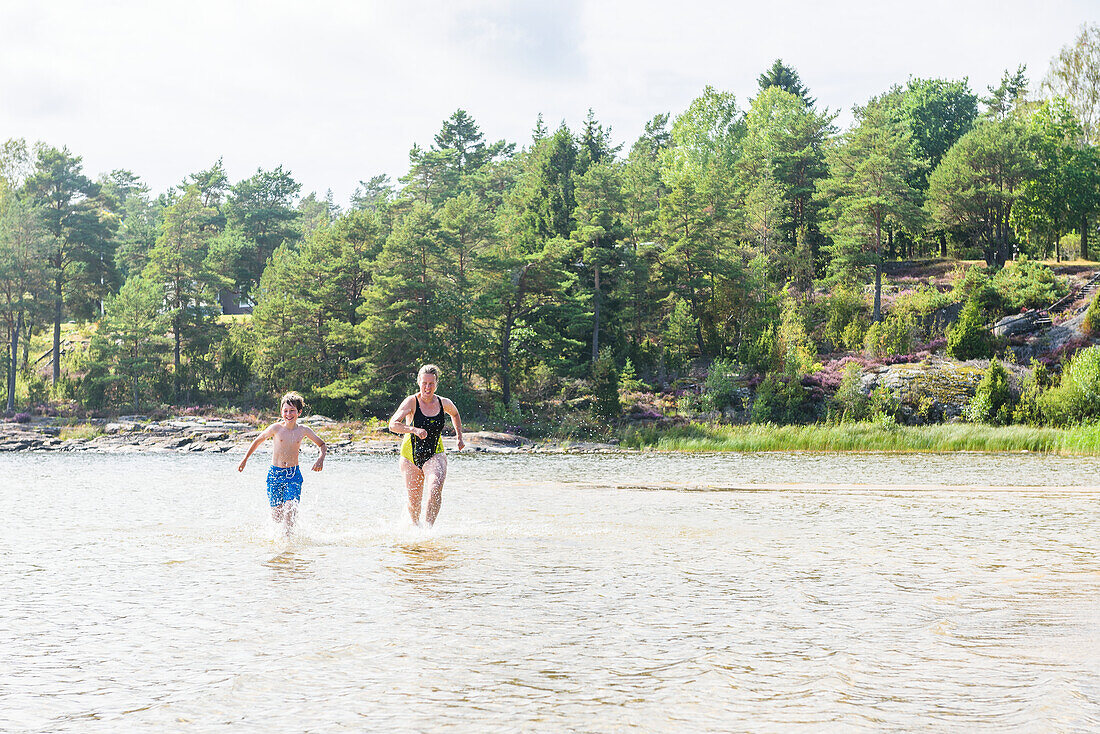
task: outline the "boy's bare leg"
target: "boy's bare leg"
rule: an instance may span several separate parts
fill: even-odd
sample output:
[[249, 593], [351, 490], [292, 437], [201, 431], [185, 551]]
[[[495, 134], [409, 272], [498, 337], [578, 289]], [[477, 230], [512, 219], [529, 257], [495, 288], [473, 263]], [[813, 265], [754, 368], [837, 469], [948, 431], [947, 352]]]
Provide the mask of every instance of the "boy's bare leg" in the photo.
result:
[[271, 508], [272, 518], [273, 522], [277, 524], [282, 524], [284, 521], [285, 504], [280, 504]]
[[419, 525], [424, 481], [424, 473], [414, 464], [401, 456], [400, 466], [405, 482], [408, 494], [408, 510], [410, 518], [414, 525]]
[[447, 471], [447, 458], [442, 454], [436, 454], [423, 465], [424, 482], [428, 491], [428, 500], [425, 519], [428, 526], [433, 526], [440, 510], [442, 499], [442, 490]]
[[286, 534], [288, 535], [292, 534], [296, 524], [298, 509], [298, 501], [293, 500], [286, 503], [284, 507], [285, 529]]

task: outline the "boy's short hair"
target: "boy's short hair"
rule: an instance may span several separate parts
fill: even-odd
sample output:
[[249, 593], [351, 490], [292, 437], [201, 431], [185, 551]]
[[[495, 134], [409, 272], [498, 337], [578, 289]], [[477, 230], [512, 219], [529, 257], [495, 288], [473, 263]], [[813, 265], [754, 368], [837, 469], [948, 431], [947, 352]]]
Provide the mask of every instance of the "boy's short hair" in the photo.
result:
[[420, 367], [417, 376], [418, 381], [421, 375], [427, 374], [431, 374], [437, 377], [437, 380], [441, 375], [441, 371], [439, 367], [433, 364], [425, 364]]
[[304, 411], [305, 407], [304, 399], [298, 393], [291, 391], [285, 394], [280, 401], [280, 405], [289, 404], [297, 409], [300, 413]]

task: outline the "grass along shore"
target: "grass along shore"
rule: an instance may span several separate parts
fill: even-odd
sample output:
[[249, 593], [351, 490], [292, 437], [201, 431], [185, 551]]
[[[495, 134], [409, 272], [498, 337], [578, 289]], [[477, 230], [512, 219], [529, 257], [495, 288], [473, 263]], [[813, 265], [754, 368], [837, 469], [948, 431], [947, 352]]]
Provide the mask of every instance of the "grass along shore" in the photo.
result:
[[[610, 449], [694, 452], [774, 452], [791, 451], [818, 452], [1030, 452], [1077, 456], [1100, 456], [1100, 422], [1066, 429], [1017, 425], [1000, 427], [981, 424], [958, 423], [911, 426], [875, 422], [776, 426], [770, 424], [724, 425], [697, 423], [660, 428], [654, 426], [630, 427], [584, 437], [577, 436], [518, 439], [529, 449], [566, 449], [584, 444]], [[200, 425], [176, 425], [187, 420], [206, 422], [206, 417], [180, 416], [112, 432], [105, 419], [86, 421], [71, 418], [41, 419], [33, 423], [0, 423], [0, 433], [16, 440], [39, 434], [43, 440], [53, 437], [63, 443], [71, 441], [132, 443], [150, 431], [161, 438], [190, 436], [205, 429]], [[387, 433], [381, 420], [313, 422], [313, 428], [335, 449], [355, 443], [397, 442], [397, 438]], [[255, 430], [277, 420], [272, 416], [250, 414], [224, 419], [241, 423], [241, 427], [227, 431], [221, 426], [210, 429], [227, 434], [223, 439], [238, 443], [254, 435]]]
[[1100, 423], [1064, 429], [1015, 425], [1002, 427], [974, 424], [942, 424], [922, 426], [905, 426], [871, 423], [828, 425], [824, 424], [787, 426], [759, 425], [722, 426], [695, 423], [666, 429], [642, 428], [629, 430], [620, 442], [623, 448], [710, 452], [715, 451], [751, 452], [778, 451], [850, 452], [1013, 452], [1024, 451], [1086, 456], [1100, 455]]

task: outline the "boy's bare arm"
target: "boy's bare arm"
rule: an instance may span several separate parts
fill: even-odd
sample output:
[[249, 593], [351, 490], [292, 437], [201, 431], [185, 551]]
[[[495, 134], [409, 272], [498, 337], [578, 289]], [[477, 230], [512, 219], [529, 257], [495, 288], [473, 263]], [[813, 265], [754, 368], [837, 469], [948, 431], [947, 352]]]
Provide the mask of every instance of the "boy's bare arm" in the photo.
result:
[[254, 439], [244, 457], [239, 464], [238, 469], [239, 473], [244, 469], [248, 459], [257, 448], [266, 440], [272, 437], [278, 424], [273, 424], [263, 431]]
[[313, 471], [322, 471], [324, 459], [327, 453], [327, 445], [312, 429], [307, 426], [303, 426], [305, 436], [311, 440], [320, 450], [320, 454], [312, 468]]

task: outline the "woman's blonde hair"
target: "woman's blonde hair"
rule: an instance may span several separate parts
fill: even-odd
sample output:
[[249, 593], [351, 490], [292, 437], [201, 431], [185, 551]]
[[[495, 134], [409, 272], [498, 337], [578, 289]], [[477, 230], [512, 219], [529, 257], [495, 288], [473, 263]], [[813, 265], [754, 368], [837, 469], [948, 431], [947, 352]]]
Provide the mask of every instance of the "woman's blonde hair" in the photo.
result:
[[423, 364], [420, 368], [417, 374], [418, 381], [421, 375], [428, 374], [436, 375], [437, 379], [441, 377], [441, 371], [439, 367], [433, 364]]

